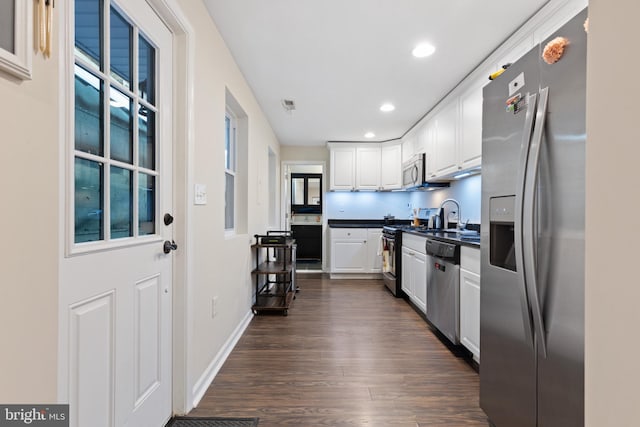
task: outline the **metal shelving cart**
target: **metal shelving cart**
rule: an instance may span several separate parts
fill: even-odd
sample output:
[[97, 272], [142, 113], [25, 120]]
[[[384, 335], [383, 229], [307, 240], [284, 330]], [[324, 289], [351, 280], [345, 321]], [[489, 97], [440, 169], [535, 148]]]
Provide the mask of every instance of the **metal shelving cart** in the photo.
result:
[[250, 248], [255, 251], [255, 267], [251, 273], [255, 284], [255, 301], [252, 307], [253, 314], [281, 312], [284, 316], [288, 316], [288, 310], [295, 298], [296, 291], [297, 293], [295, 264], [296, 260], [296, 244], [289, 231], [270, 231], [265, 235], [255, 235], [255, 242]]

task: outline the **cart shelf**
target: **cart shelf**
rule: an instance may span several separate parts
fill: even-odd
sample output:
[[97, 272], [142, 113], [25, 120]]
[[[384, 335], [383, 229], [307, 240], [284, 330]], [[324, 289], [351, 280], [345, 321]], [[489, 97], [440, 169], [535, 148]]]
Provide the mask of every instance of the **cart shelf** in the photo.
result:
[[291, 272], [293, 268], [291, 263], [287, 264], [280, 262], [265, 261], [260, 264], [257, 269], [252, 271], [253, 274], [283, 274]]
[[255, 235], [256, 243], [250, 246], [255, 252], [255, 258], [256, 266], [251, 273], [255, 286], [255, 301], [252, 307], [253, 314], [270, 313], [281, 313], [286, 316], [298, 290], [295, 284], [295, 271], [296, 245], [289, 232], [269, 232], [265, 235]]

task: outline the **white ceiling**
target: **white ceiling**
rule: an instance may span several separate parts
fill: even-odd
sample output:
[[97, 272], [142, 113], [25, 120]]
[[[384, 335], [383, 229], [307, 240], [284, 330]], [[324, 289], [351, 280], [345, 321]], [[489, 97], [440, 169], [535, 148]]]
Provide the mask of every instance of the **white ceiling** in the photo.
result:
[[[445, 1], [423, 0], [203, 0], [281, 143], [285, 145], [322, 145], [329, 141], [365, 141], [364, 134], [370, 130], [377, 135], [371, 141], [381, 141], [399, 138], [408, 130], [474, 68], [523, 23], [545, 4], [548, 0], [453, 0]], [[436, 53], [429, 58], [417, 59], [410, 54], [415, 44], [427, 40], [436, 46]], [[296, 110], [289, 113], [280, 105], [283, 98], [295, 100]], [[389, 113], [379, 112], [379, 106], [385, 102], [392, 102], [397, 109]]]

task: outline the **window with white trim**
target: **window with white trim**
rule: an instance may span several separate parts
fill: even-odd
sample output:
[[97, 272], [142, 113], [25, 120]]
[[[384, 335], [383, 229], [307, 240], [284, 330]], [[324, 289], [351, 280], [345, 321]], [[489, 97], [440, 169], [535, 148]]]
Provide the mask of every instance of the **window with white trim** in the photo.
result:
[[227, 108], [225, 114], [225, 231], [229, 232], [235, 230], [236, 193], [237, 153], [237, 121], [234, 114]]

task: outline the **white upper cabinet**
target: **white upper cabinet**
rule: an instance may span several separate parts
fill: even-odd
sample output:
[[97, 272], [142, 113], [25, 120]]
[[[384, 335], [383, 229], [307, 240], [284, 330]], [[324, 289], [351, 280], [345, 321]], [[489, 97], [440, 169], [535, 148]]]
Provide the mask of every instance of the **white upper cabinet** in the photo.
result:
[[432, 151], [433, 171], [436, 177], [442, 177], [458, 171], [458, 106], [457, 98], [454, 98], [440, 111], [436, 114], [435, 119], [437, 122], [437, 130]]
[[402, 186], [402, 144], [394, 144], [392, 145], [384, 145], [381, 150], [380, 187], [385, 190], [400, 189]]
[[330, 190], [370, 190], [374, 191], [398, 189], [402, 187], [402, 144], [398, 142], [379, 144], [329, 144], [330, 154]]
[[459, 166], [463, 169], [468, 169], [480, 166], [481, 162], [482, 148], [482, 107], [483, 101], [481, 84], [476, 84], [460, 96], [460, 124], [459, 128], [460, 132], [459, 149]]
[[402, 141], [402, 162], [408, 161], [413, 156], [419, 152], [416, 149], [416, 140], [415, 135], [413, 132], [412, 134], [405, 136]]
[[330, 147], [330, 190], [355, 190], [355, 184], [356, 152], [356, 148], [352, 146], [343, 146], [339, 147]]
[[356, 188], [362, 190], [376, 190], [380, 189], [381, 153], [381, 147], [356, 147]]

